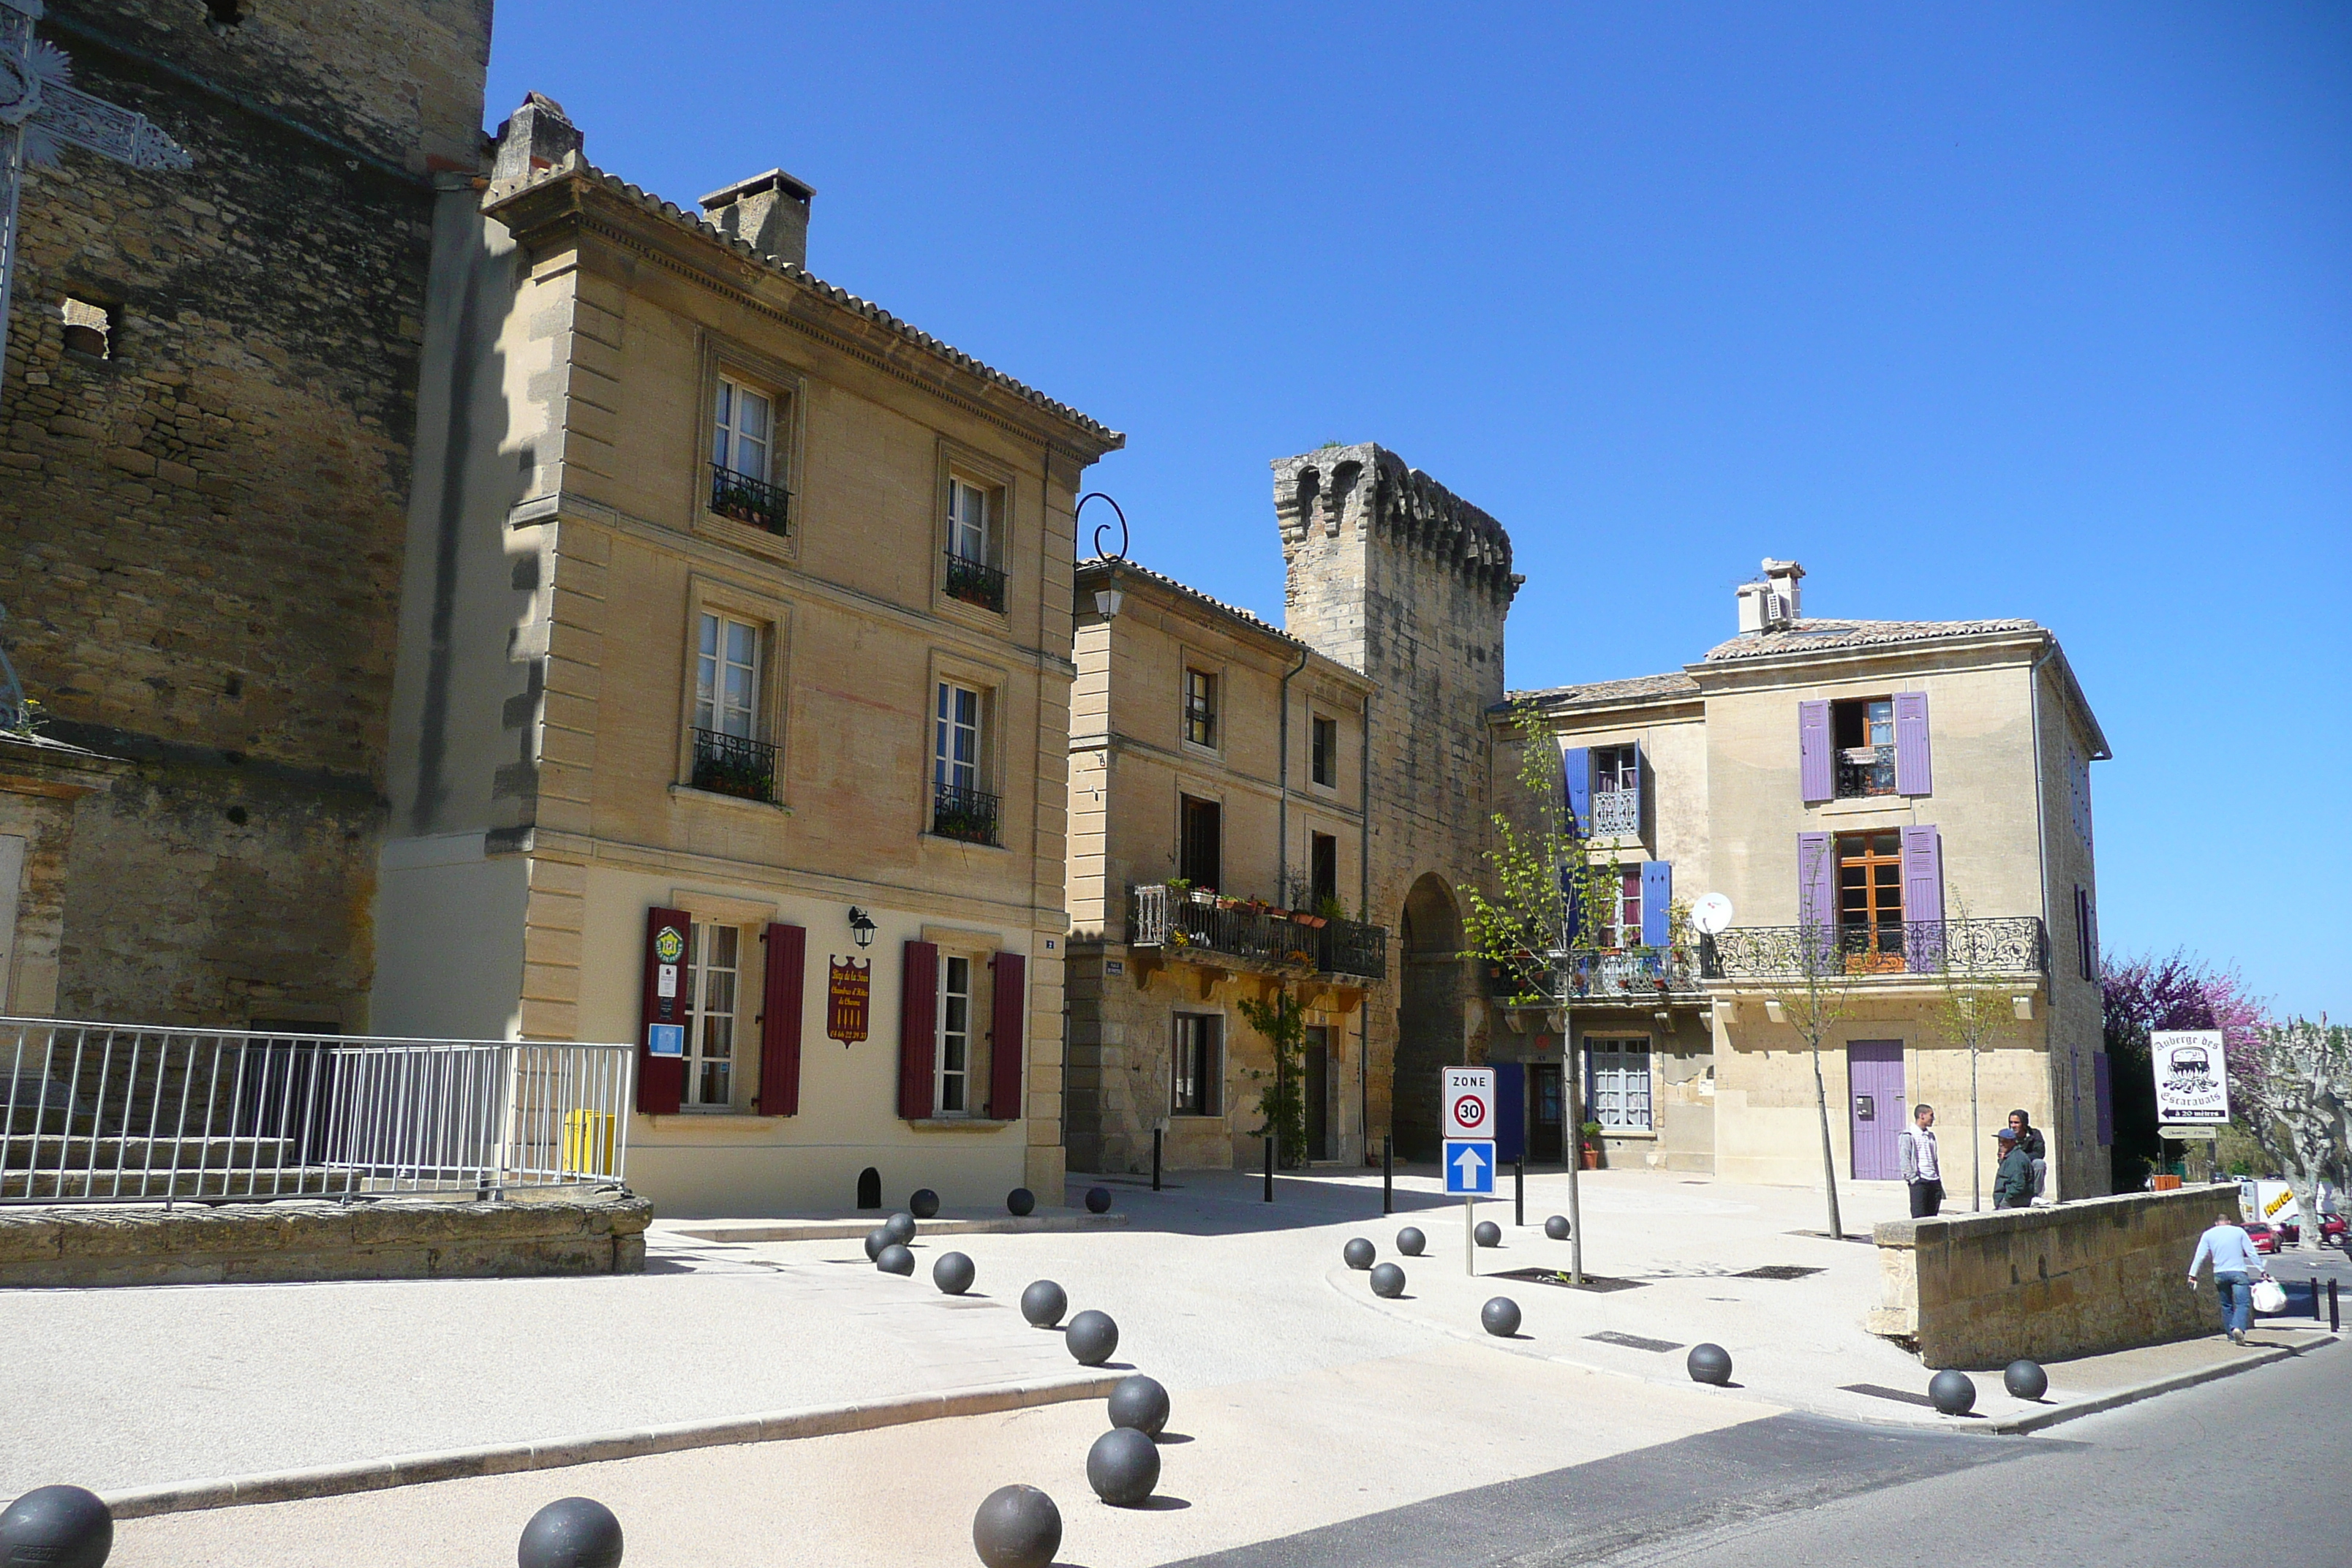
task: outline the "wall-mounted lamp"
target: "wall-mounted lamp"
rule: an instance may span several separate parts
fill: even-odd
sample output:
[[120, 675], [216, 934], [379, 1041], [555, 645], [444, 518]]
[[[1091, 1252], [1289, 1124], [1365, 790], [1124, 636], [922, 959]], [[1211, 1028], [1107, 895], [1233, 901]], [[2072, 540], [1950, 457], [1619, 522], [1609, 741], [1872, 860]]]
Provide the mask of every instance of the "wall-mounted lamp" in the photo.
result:
[[848, 922], [856, 945], [861, 948], [869, 947], [874, 940], [877, 925], [864, 910], [853, 905], [848, 911]]
[[[1120, 531], [1120, 544], [1117, 550], [1105, 550], [1102, 537], [1110, 524], [1097, 525], [1094, 534], [1093, 546], [1096, 556], [1113, 563], [1124, 563], [1130, 540], [1127, 520], [1116, 500], [1104, 492], [1091, 492], [1081, 498], [1074, 510], [1074, 521], [1088, 501], [1099, 500], [1113, 508]], [[1094, 599], [1098, 614], [1106, 620], [1116, 617], [1123, 605], [1123, 593], [1119, 587], [1118, 566], [1113, 564], [1107, 585], [1095, 591]]]

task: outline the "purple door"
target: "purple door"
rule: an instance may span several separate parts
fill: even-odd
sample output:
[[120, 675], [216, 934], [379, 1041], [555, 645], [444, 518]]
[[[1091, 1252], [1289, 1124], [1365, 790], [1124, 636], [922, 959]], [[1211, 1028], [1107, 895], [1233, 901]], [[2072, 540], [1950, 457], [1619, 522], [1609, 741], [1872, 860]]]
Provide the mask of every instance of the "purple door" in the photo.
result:
[[1901, 1175], [1898, 1140], [1906, 1121], [1902, 1042], [1898, 1041], [1853, 1041], [1847, 1045], [1853, 1173], [1855, 1180], [1899, 1180]]

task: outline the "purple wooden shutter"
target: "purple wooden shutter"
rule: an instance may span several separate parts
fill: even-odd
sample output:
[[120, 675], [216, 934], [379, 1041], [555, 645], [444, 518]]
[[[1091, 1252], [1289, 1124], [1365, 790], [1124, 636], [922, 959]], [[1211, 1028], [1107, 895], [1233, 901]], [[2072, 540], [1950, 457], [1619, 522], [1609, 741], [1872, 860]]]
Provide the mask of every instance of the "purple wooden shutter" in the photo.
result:
[[1833, 773], [1831, 741], [1830, 705], [1826, 700], [1800, 702], [1800, 763], [1801, 795], [1804, 804], [1824, 803], [1833, 797]]
[[902, 980], [898, 1112], [902, 1120], [929, 1120], [933, 1110], [940, 951], [935, 943], [912, 941], [905, 942]]
[[2094, 1055], [2094, 1068], [2096, 1116], [2096, 1135], [2098, 1145], [2103, 1148], [2111, 1147], [2113, 1142], [2113, 1104], [2110, 1058], [2103, 1051]]
[[1932, 795], [1932, 773], [1927, 693], [1897, 693], [1893, 698], [1895, 722], [1896, 794], [1908, 796], [1923, 796]]
[[1591, 831], [1592, 777], [1590, 748], [1581, 747], [1567, 748], [1562, 754], [1567, 801], [1572, 835], [1581, 838]]
[[991, 1067], [988, 1116], [994, 1120], [1018, 1120], [1023, 1114], [1021, 1097], [1025, 1052], [1024, 1026], [1027, 1009], [1024, 956], [1016, 953], [998, 952], [992, 958]]
[[1798, 837], [1799, 909], [1797, 924], [1834, 926], [1836, 919], [1834, 853], [1831, 835], [1824, 833], [1801, 833]]
[[[688, 1024], [686, 973], [692, 933], [689, 916], [683, 910], [656, 907], [648, 910], [644, 959], [636, 1100], [638, 1111], [646, 1114], [675, 1114], [680, 1110], [685, 1079], [684, 1036]], [[657, 1030], [663, 1052], [654, 1054]]]
[[771, 922], [766, 929], [766, 950], [761, 1020], [761, 1071], [758, 1111], [761, 1116], [784, 1117], [798, 1115], [805, 965], [805, 930], [796, 925]]
[[1668, 862], [1645, 862], [1642, 868], [1642, 942], [1650, 948], [1664, 948], [1669, 941], [1669, 912], [1672, 897], [1672, 867]]
[[1943, 955], [1943, 895], [1939, 836], [1933, 825], [1901, 828], [1901, 854], [1907, 966], [1914, 973], [1927, 973], [1940, 967]]

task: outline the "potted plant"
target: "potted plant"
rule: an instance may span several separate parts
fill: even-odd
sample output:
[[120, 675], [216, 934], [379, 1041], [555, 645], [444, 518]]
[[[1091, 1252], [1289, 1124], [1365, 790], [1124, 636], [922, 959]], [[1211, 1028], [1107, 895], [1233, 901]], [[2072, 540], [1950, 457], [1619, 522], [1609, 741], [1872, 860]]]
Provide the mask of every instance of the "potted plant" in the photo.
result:
[[1300, 909], [1289, 911], [1289, 920], [1307, 929], [1320, 929], [1328, 923], [1325, 918], [1309, 910]]
[[1598, 1121], [1588, 1121], [1581, 1125], [1580, 1157], [1580, 1167], [1585, 1170], [1600, 1169], [1603, 1147], [1601, 1139], [1604, 1129]]

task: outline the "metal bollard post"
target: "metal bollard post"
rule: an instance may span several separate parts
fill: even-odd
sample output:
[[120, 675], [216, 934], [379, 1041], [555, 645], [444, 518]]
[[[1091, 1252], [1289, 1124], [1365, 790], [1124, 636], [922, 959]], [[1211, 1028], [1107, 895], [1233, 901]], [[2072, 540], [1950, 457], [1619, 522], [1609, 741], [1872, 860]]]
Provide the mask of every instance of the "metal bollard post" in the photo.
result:
[[1161, 1190], [1162, 1181], [1164, 1129], [1155, 1128], [1153, 1131], [1151, 1189], [1154, 1193]]
[[1525, 1227], [1525, 1198], [1524, 1159], [1515, 1159], [1514, 1164], [1515, 1203], [1515, 1226]]
[[1393, 1152], [1392, 1134], [1384, 1134], [1382, 1140], [1383, 1216], [1393, 1215]]
[[2328, 1282], [2328, 1321], [2331, 1332], [2341, 1333], [2340, 1322], [2338, 1289], [2338, 1282], [2332, 1278]]
[[1264, 1165], [1264, 1185], [1263, 1201], [1270, 1203], [1274, 1200], [1274, 1180], [1276, 1152], [1276, 1140], [1270, 1136], [1265, 1139]]

